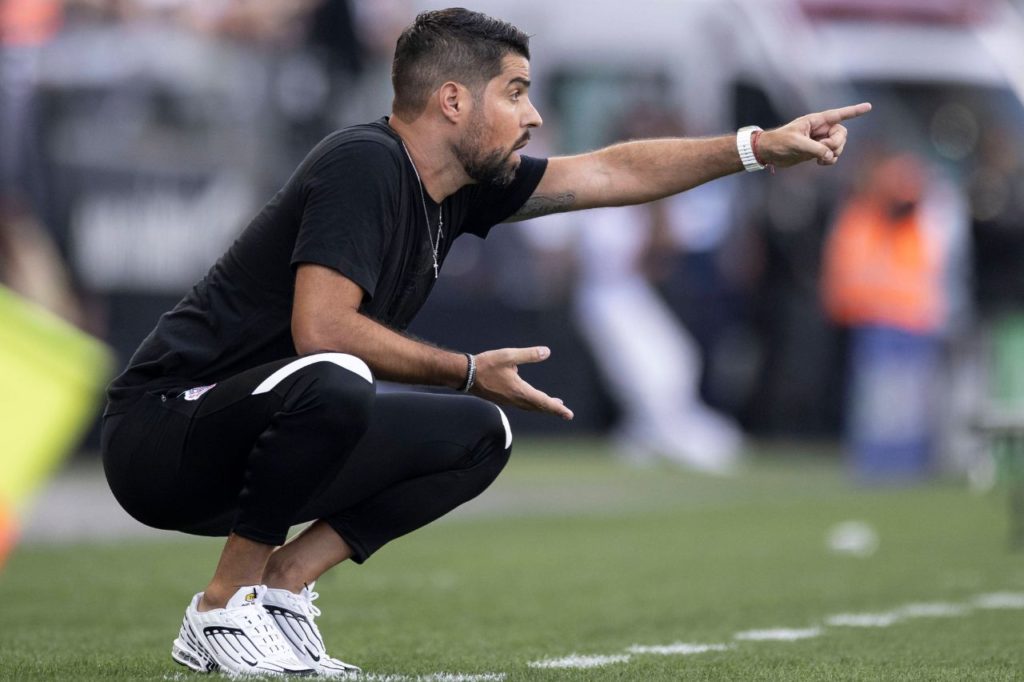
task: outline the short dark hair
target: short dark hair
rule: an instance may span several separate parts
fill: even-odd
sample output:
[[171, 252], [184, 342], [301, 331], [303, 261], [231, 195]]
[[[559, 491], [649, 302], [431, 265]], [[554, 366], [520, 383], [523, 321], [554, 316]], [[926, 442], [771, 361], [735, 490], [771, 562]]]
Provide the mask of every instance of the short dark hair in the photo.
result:
[[397, 114], [419, 114], [425, 108], [429, 95], [443, 83], [450, 80], [459, 82], [474, 90], [501, 73], [501, 62], [506, 55], [513, 53], [529, 59], [529, 36], [511, 24], [461, 7], [419, 13], [412, 25], [406, 28], [397, 41], [392, 70], [392, 80], [394, 91], [393, 111]]

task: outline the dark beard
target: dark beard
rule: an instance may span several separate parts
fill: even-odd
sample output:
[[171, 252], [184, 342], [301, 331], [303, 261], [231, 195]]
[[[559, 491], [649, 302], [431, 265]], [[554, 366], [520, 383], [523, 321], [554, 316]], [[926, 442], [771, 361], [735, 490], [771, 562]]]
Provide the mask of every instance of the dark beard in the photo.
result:
[[471, 155], [473, 151], [463, 153], [467, 151], [457, 147], [456, 155], [463, 166], [467, 175], [479, 184], [490, 185], [498, 187], [507, 187], [513, 182], [517, 169], [517, 165], [509, 162], [510, 154], [503, 154], [501, 150], [494, 150], [483, 156]]
[[507, 187], [513, 182], [517, 169], [517, 164], [511, 163], [510, 158], [513, 152], [504, 153], [501, 149], [495, 149], [486, 153], [481, 152], [479, 141], [481, 137], [482, 123], [471, 128], [467, 134], [466, 139], [454, 148], [455, 156], [462, 165], [467, 175], [477, 183], [499, 187]]

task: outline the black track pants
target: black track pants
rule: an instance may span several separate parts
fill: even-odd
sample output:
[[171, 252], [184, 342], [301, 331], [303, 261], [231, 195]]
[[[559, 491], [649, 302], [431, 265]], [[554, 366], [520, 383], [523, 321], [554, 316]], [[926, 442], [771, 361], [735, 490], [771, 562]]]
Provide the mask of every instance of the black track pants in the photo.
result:
[[318, 518], [327, 521], [354, 550], [354, 560], [360, 563], [387, 542], [431, 522], [486, 489], [507, 463], [512, 438], [504, 414], [493, 404], [473, 397], [406, 393], [377, 394], [370, 372], [359, 359], [334, 352], [278, 361], [246, 371], [207, 390], [190, 385], [145, 394], [125, 412], [106, 417], [102, 433], [104, 468], [114, 496], [133, 517], [150, 526], [204, 535], [225, 535], [231, 532], [266, 544], [283, 544], [289, 526]]

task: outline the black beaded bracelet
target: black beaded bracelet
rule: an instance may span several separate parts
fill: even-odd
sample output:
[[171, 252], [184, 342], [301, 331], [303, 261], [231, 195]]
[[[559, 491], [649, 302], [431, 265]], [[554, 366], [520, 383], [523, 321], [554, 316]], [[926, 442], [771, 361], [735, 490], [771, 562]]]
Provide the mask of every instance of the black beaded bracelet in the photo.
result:
[[466, 393], [473, 387], [476, 377], [476, 361], [474, 355], [469, 353], [465, 353], [468, 363], [466, 381], [464, 385], [460, 390], [461, 392]]

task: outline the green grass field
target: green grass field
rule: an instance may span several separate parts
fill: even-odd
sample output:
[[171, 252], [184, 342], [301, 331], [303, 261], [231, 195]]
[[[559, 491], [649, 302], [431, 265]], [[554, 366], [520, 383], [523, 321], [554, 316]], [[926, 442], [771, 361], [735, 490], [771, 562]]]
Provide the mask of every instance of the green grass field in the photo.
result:
[[[1024, 609], [974, 607], [976, 596], [988, 593], [1024, 594], [1024, 554], [1008, 549], [1008, 508], [1003, 494], [973, 495], [959, 485], [939, 483], [907, 488], [867, 489], [847, 483], [834, 457], [821, 453], [759, 455], [742, 475], [732, 479], [707, 478], [665, 467], [639, 471], [617, 465], [599, 443], [532, 443], [520, 445], [503, 477], [471, 508], [392, 544], [364, 566], [345, 565], [319, 582], [321, 625], [331, 651], [364, 667], [371, 679], [448, 679], [492, 673], [491, 680], [1006, 680], [1024, 678]], [[189, 596], [203, 585], [215, 562], [219, 542], [184, 538], [173, 541], [137, 541], [70, 547], [22, 546], [0, 575], [0, 680], [201, 680], [172, 662], [168, 651]], [[577, 655], [626, 656], [630, 647], [679, 643], [729, 645], [725, 650], [689, 655], [631, 654], [628, 659], [589, 669], [536, 668], [529, 663]], [[825, 538], [833, 525], [853, 518], [871, 524], [881, 540], [876, 553], [867, 558], [830, 552]], [[831, 627], [825, 620], [837, 614], [890, 613], [911, 603], [946, 604], [946, 616], [907, 617], [885, 627]], [[796, 641], [750, 641], [735, 639], [736, 632], [774, 628], [821, 629], [817, 636]]]

